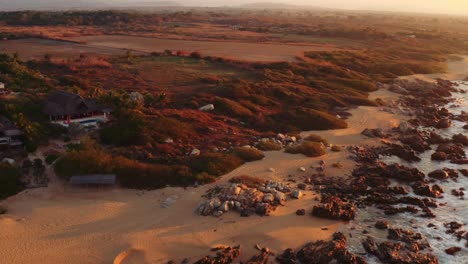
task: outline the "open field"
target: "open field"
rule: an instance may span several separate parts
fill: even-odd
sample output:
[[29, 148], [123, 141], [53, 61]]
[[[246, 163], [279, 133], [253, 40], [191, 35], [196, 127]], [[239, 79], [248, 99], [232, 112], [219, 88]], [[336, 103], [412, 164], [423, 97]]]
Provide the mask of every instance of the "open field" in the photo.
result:
[[90, 46], [68, 42], [59, 41], [34, 38], [30, 38], [26, 39], [0, 41], [0, 53], [7, 53], [11, 54], [17, 52], [21, 60], [42, 59], [47, 54], [52, 56], [67, 57], [75, 57], [81, 54], [104, 55], [110, 56], [113, 55], [121, 55], [125, 54], [125, 50], [108, 47], [104, 47]]
[[162, 39], [128, 36], [106, 35], [99, 36], [88, 36], [68, 38], [73, 41], [88, 43], [88, 47], [99, 47], [129, 49], [145, 52], [163, 51], [167, 49], [175, 51], [179, 50], [191, 52], [196, 50], [206, 56], [213, 56], [239, 60], [263, 62], [286, 61], [295, 61], [297, 57], [302, 57], [304, 52], [309, 51], [331, 51], [337, 49], [332, 45], [313, 45], [267, 44], [234, 42], [222, 41], [196, 41], [182, 40]]

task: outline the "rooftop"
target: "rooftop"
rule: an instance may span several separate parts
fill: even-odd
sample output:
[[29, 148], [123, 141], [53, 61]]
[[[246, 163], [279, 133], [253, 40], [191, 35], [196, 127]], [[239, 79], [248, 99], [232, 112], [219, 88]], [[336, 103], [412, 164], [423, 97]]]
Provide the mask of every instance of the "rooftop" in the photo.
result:
[[17, 130], [18, 129], [13, 122], [12, 122], [7, 118], [4, 116], [0, 115], [0, 131], [15, 130]]
[[81, 97], [80, 95], [67, 92], [63, 91], [56, 91], [51, 93], [47, 99], [46, 104], [44, 111], [46, 114], [54, 116], [61, 115], [69, 115], [82, 114], [96, 111], [100, 111], [104, 110], [104, 107], [98, 104], [95, 100]]
[[112, 185], [116, 184], [116, 175], [110, 174], [89, 174], [91, 175], [86, 175], [72, 176], [69, 181], [71, 185]]

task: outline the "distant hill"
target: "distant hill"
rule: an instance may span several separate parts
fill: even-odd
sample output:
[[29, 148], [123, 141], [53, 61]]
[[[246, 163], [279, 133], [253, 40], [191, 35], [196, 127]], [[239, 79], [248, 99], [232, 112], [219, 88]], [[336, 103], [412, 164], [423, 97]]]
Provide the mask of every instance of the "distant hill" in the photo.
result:
[[25, 10], [52, 10], [75, 9], [87, 9], [110, 8], [120, 8], [143, 7], [177, 7], [181, 5], [176, 2], [172, 1], [153, 1], [149, 0], [135, 1], [123, 1], [117, 0], [113, 1], [103, 0], [32, 0], [17, 0], [13, 1], [9, 0], [0, 0], [0, 11]]
[[278, 3], [266, 2], [258, 2], [256, 3], [255, 3], [240, 5], [241, 8], [258, 9], [327, 9], [325, 8], [318, 7], [312, 6], [305, 6], [289, 4]]

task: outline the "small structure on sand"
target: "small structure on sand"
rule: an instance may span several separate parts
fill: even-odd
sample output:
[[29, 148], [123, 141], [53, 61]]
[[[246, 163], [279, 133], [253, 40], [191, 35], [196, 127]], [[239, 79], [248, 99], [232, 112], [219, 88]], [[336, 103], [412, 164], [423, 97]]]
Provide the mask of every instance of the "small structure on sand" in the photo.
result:
[[88, 175], [82, 175], [72, 176], [69, 181], [69, 183], [73, 185], [86, 186], [99, 186], [106, 185], [108, 186], [115, 185], [117, 181], [116, 180], [116, 175], [112, 174], [90, 174]]
[[14, 125], [15, 124], [5, 117], [0, 115], [0, 146], [9, 146], [11, 147], [24, 145], [21, 139], [23, 133]]

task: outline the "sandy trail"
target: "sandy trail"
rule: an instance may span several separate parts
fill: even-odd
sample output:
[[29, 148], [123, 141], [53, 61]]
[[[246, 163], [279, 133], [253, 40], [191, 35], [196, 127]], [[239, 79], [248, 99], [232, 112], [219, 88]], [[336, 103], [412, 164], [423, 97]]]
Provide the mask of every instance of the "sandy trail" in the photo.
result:
[[[340, 222], [316, 218], [309, 215], [301, 217], [295, 215], [296, 209], [305, 209], [309, 211], [316, 202], [313, 193], [307, 192], [303, 200], [289, 200], [285, 207], [281, 207], [270, 216], [241, 218], [237, 213], [228, 213], [219, 218], [198, 216], [193, 211], [202, 200], [201, 196], [213, 185], [185, 189], [179, 188], [168, 188], [152, 191], [125, 190], [116, 188], [112, 189], [82, 189], [56, 185], [52, 187], [25, 191], [3, 202], [9, 209], [8, 214], [0, 217], [0, 259], [12, 264], [23, 263], [135, 263], [165, 263], [171, 259], [180, 261], [185, 257], [195, 260], [209, 253], [209, 248], [218, 245], [234, 245], [241, 244], [243, 248], [241, 259], [245, 260], [257, 252], [253, 245], [267, 246], [275, 252], [279, 252], [289, 247], [293, 248], [318, 239], [327, 239], [339, 228]], [[348, 175], [355, 164], [348, 159], [349, 152], [343, 151], [338, 153], [330, 153], [320, 158], [310, 158], [300, 155], [292, 155], [281, 152], [267, 152], [264, 160], [245, 164], [227, 175], [223, 176], [217, 184], [225, 183], [233, 176], [246, 174], [266, 179], [283, 180], [289, 175], [298, 180], [312, 172], [309, 166], [316, 165], [319, 159], [326, 159], [328, 166], [326, 175], [335, 176]], [[390, 128], [397, 125], [401, 117], [380, 111], [376, 108], [360, 107], [351, 111], [353, 115], [348, 121], [350, 129], [315, 132], [327, 138], [333, 144], [347, 145], [378, 144], [378, 140], [367, 138], [359, 134], [365, 128]], [[169, 208], [162, 208], [161, 204], [169, 197], [175, 198], [176, 202]], [[371, 96], [391, 98], [396, 96], [383, 90]], [[343, 169], [332, 168], [331, 164], [340, 161]], [[308, 172], [298, 172], [299, 167], [306, 167]], [[269, 172], [268, 168], [274, 168], [276, 172]], [[321, 230], [324, 226], [329, 230]]]
[[98, 36], [85, 36], [69, 38], [69, 40], [86, 43], [87, 47], [105, 48], [132, 49], [138, 51], [151, 53], [156, 51], [161, 52], [167, 49], [175, 51], [180, 50], [192, 52], [197, 51], [204, 55], [214, 56], [239, 60], [262, 62], [291, 61], [296, 61], [296, 56], [303, 57], [305, 51], [332, 51], [338, 48], [330, 44], [311, 44], [304, 45], [272, 43], [237, 42], [231, 41], [218, 41], [184, 40], [144, 37], [117, 35], [102, 35]]

